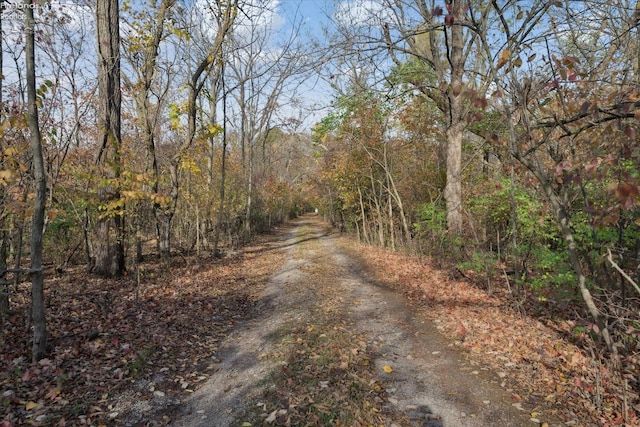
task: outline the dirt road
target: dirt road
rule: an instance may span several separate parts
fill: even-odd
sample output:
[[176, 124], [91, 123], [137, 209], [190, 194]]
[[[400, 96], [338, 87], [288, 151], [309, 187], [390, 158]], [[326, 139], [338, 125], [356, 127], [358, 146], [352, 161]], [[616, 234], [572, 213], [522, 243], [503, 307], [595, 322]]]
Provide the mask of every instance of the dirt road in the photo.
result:
[[[294, 222], [271, 250], [286, 251], [287, 261], [267, 285], [254, 317], [235, 329], [218, 354], [221, 366], [206, 384], [185, 401], [181, 416], [172, 425], [194, 427], [258, 425], [248, 414], [263, 411], [264, 422], [274, 425], [285, 421], [292, 408], [285, 402], [276, 407], [267, 404], [265, 397], [274, 386], [270, 381], [290, 364], [281, 357], [283, 345], [295, 345], [294, 328], [302, 328], [302, 333], [312, 331], [318, 325], [340, 319], [340, 328], [358, 337], [358, 348], [350, 350], [355, 354], [362, 350], [371, 358], [371, 368], [376, 378], [369, 383], [385, 391], [380, 396], [382, 413], [391, 414], [384, 420], [387, 426], [536, 426], [530, 419], [530, 414], [514, 406], [496, 374], [473, 364], [466, 359], [465, 354], [445, 341], [434, 326], [420, 317], [400, 296], [376, 284], [362, 267], [341, 248], [341, 237], [330, 232], [316, 216], [306, 216]], [[305, 385], [307, 390], [332, 388], [332, 378], [319, 376], [315, 384], [312, 380]]]

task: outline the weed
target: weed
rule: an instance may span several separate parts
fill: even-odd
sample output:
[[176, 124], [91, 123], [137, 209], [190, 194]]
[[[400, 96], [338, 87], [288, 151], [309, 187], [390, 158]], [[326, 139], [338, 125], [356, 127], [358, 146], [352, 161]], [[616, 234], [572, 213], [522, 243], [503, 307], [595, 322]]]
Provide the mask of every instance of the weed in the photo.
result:
[[153, 347], [147, 347], [137, 353], [136, 359], [130, 362], [127, 366], [127, 372], [128, 376], [133, 377], [137, 377], [147, 364], [149, 358], [153, 355], [154, 351]]

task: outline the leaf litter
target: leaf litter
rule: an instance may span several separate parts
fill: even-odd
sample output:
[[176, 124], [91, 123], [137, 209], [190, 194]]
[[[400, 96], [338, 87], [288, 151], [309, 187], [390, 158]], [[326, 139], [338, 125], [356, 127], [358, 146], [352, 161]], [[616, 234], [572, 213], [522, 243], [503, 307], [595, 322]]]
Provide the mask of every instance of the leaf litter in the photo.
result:
[[436, 324], [439, 331], [454, 342], [456, 346], [467, 350], [471, 358], [495, 371], [502, 380], [502, 386], [511, 393], [514, 404], [544, 405], [552, 408], [552, 415], [561, 419], [568, 425], [591, 426], [640, 425], [640, 395], [638, 372], [633, 363], [619, 371], [613, 368], [591, 347], [589, 340], [570, 340], [573, 322], [548, 315], [536, 316], [515, 309], [507, 292], [496, 292], [491, 296], [470, 282], [454, 280], [445, 272], [432, 267], [428, 259], [359, 244], [345, 238], [342, 245], [347, 247], [350, 255], [362, 261], [374, 277], [382, 283], [404, 294], [413, 305], [421, 308], [422, 314]]
[[[289, 248], [288, 261], [270, 282], [263, 297], [269, 304], [258, 316], [247, 323], [221, 352], [225, 372], [212, 379], [189, 400], [187, 414], [176, 423], [184, 427], [285, 425], [290, 426], [340, 426], [433, 427], [445, 425], [472, 426], [499, 425], [503, 427], [527, 425], [531, 416], [511, 406], [506, 393], [479, 367], [457, 360], [460, 352], [444, 348], [439, 334], [412, 318], [414, 312], [406, 306], [401, 296], [381, 288], [367, 278], [359, 264], [344, 253], [335, 234], [323, 233], [318, 219], [308, 217], [294, 222], [298, 242], [282, 245]], [[470, 373], [477, 368], [477, 375]]]
[[0, 418], [2, 427], [26, 425], [42, 426], [109, 425], [162, 425], [170, 423], [176, 408], [216, 370], [218, 348], [235, 324], [252, 313], [260, 289], [283, 261], [282, 255], [275, 250], [264, 256], [277, 242], [277, 236], [265, 236], [236, 256], [219, 260], [212, 257], [187, 257], [173, 259], [170, 266], [155, 260], [140, 264], [140, 287], [134, 274], [119, 279], [107, 280], [87, 275], [83, 268], [75, 268], [63, 274], [48, 277], [45, 284], [50, 355], [36, 364], [30, 363], [30, 333], [25, 333], [30, 286], [25, 281], [12, 296], [12, 313], [0, 331]]
[[[34, 425], [70, 426], [75, 425], [169, 425], [184, 417], [185, 402], [220, 372], [220, 351], [238, 325], [260, 314], [266, 283], [285, 263], [287, 254], [282, 233], [264, 238], [230, 259], [188, 258], [174, 260], [170, 269], [158, 262], [142, 263], [137, 301], [134, 275], [116, 280], [96, 279], [77, 269], [48, 279], [46, 289], [51, 348], [49, 358], [32, 365], [29, 359], [30, 344], [25, 337], [25, 317], [30, 286], [24, 282], [12, 296], [12, 315], [0, 331], [1, 426]], [[623, 425], [620, 384], [602, 361], [560, 334], [571, 325], [521, 315], [504, 295], [489, 295], [470, 283], [454, 281], [419, 258], [360, 245], [342, 237], [338, 245], [352, 258], [358, 259], [377, 282], [401, 292], [439, 331], [469, 355], [469, 374], [483, 376], [488, 368], [495, 372], [517, 409], [532, 408], [530, 418], [543, 424], [541, 412], [564, 420], [564, 425]], [[327, 297], [321, 303], [304, 308], [304, 313], [282, 325], [272, 348], [254, 356], [279, 367], [253, 396], [238, 425], [416, 425], [414, 416], [432, 415], [418, 406], [398, 411], [391, 383], [397, 364], [391, 358], [380, 364], [379, 342], [363, 335], [342, 310], [345, 303], [357, 309], [362, 301], [346, 301], [342, 291], [327, 281], [327, 266], [316, 267], [299, 259], [308, 283], [319, 283], [317, 290]], [[637, 425], [638, 393], [630, 386], [626, 391], [628, 408], [627, 425]], [[445, 357], [446, 349], [429, 352], [434, 358]], [[286, 286], [291, 293], [299, 283], [292, 279]]]

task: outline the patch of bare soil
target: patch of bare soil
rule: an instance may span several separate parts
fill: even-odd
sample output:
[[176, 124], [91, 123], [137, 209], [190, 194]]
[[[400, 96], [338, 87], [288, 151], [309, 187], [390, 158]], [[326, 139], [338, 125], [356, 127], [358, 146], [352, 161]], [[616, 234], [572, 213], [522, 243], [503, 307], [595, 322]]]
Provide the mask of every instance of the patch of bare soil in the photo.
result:
[[378, 283], [348, 251], [350, 247], [339, 236], [330, 233], [316, 217], [307, 216], [295, 222], [281, 245], [288, 259], [268, 282], [257, 303], [254, 317], [235, 328], [231, 336], [223, 342], [217, 356], [221, 361], [209, 380], [186, 400], [174, 425], [187, 427], [280, 425], [407, 426], [535, 426], [552, 418], [544, 406], [514, 401], [501, 376], [473, 358], [441, 334], [437, 326], [422, 313], [411, 307], [403, 296]]

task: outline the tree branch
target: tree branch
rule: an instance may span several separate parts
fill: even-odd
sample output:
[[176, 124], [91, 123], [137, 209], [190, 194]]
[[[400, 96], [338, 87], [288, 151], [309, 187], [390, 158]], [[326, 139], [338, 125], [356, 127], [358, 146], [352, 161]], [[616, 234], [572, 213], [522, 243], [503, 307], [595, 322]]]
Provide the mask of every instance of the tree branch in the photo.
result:
[[626, 273], [623, 270], [613, 259], [612, 254], [610, 249], [607, 249], [607, 259], [610, 263], [614, 269], [615, 269], [634, 287], [636, 291], [640, 294], [640, 286]]

